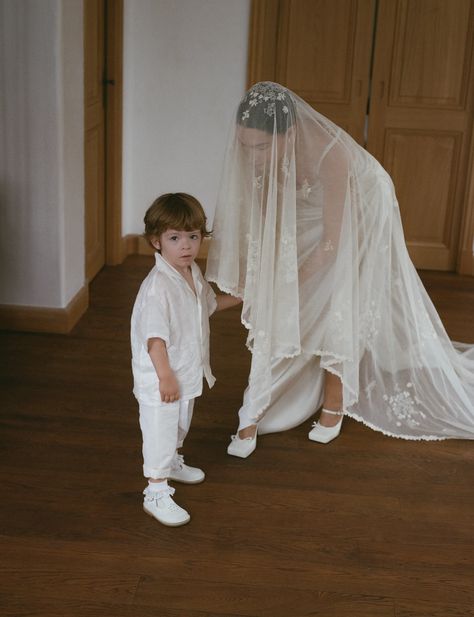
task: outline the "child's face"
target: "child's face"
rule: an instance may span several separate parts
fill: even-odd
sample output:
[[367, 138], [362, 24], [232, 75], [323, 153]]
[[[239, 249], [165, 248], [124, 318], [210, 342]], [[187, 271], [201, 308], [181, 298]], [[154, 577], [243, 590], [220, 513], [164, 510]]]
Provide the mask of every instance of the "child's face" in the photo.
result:
[[153, 246], [161, 251], [162, 257], [172, 266], [179, 271], [183, 272], [189, 268], [198, 254], [202, 239], [202, 235], [200, 230], [186, 231], [169, 229], [162, 234], [159, 238], [154, 238], [152, 241]]

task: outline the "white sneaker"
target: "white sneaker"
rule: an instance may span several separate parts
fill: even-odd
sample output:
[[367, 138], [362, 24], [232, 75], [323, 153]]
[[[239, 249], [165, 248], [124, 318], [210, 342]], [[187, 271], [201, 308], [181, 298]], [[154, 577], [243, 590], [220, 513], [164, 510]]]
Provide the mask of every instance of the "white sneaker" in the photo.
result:
[[334, 426], [330, 427], [323, 426], [318, 422], [313, 423], [313, 429], [309, 432], [308, 437], [310, 440], [321, 443], [326, 444], [338, 437], [340, 433], [342, 425], [342, 417], [344, 414], [344, 412], [337, 412], [329, 410], [323, 408], [322, 411], [331, 415], [336, 415], [341, 416], [340, 422]]
[[184, 457], [177, 453], [173, 461], [172, 468], [168, 479], [188, 484], [196, 484], [205, 480], [205, 473], [199, 468], [189, 466], [184, 463]]
[[248, 457], [256, 448], [257, 438], [257, 430], [253, 437], [241, 439], [238, 434], [231, 436], [231, 441], [227, 449], [227, 453], [230, 455], [239, 457], [244, 458]]
[[173, 488], [169, 487], [162, 491], [152, 491], [147, 488], [143, 492], [145, 496], [143, 504], [144, 511], [149, 515], [153, 517], [161, 523], [167, 526], [180, 526], [189, 522], [191, 517], [188, 512], [175, 503], [171, 496], [175, 493]]

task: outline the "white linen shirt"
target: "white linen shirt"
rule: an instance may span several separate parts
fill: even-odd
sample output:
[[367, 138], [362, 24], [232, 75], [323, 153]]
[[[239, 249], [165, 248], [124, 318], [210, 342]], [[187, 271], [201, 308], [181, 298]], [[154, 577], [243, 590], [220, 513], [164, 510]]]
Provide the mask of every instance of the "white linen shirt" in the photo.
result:
[[148, 340], [153, 337], [165, 340], [170, 366], [178, 381], [181, 400], [189, 400], [202, 394], [203, 375], [211, 388], [216, 381], [211, 372], [209, 360], [209, 317], [217, 308], [216, 295], [196, 264], [192, 263], [191, 270], [196, 291], [196, 296], [183, 276], [164, 259], [160, 254], [156, 253], [154, 267], [141, 284], [132, 312], [131, 325], [132, 367], [134, 382], [133, 394], [141, 404], [152, 404], [161, 403], [158, 377], [148, 352]]

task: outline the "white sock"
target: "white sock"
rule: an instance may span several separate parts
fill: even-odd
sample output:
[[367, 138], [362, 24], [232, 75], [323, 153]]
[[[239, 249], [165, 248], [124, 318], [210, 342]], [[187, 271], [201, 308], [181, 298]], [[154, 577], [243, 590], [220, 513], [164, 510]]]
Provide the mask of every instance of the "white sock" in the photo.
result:
[[159, 482], [152, 482], [149, 480], [148, 484], [148, 488], [153, 492], [159, 492], [164, 490], [168, 488], [168, 484], [167, 480], [166, 480]]

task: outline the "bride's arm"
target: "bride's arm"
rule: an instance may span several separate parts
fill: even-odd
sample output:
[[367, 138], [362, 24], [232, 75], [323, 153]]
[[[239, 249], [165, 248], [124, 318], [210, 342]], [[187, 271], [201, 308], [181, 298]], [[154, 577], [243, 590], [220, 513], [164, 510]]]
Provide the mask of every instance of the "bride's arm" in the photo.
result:
[[323, 191], [323, 233], [320, 240], [300, 266], [299, 271], [299, 282], [304, 282], [318, 270], [329, 265], [335, 261], [339, 246], [343, 216], [350, 199], [350, 179], [348, 158], [343, 145], [337, 144], [327, 153], [320, 166], [319, 175]]

